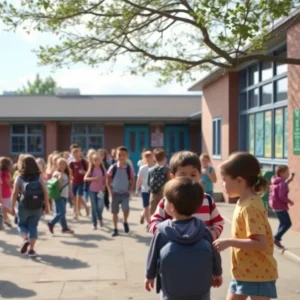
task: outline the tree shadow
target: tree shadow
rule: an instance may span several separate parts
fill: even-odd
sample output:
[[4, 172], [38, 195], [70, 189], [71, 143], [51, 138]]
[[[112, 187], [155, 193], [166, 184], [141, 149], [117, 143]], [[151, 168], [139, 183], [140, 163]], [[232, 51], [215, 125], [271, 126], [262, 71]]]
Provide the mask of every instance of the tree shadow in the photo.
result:
[[97, 244], [84, 242], [75, 242], [65, 241], [61, 241], [61, 243], [65, 244], [65, 245], [78, 247], [87, 248], [97, 248]]
[[88, 268], [89, 264], [75, 258], [71, 258], [67, 257], [50, 255], [40, 255], [34, 260], [38, 263], [63, 269], [75, 269]]
[[36, 295], [36, 292], [32, 290], [19, 287], [19, 286], [12, 282], [8, 281], [0, 281], [0, 298], [3, 299], [22, 298], [28, 298], [32, 297]]
[[133, 232], [128, 233], [130, 234], [123, 233], [119, 235], [125, 238], [130, 238], [135, 239], [138, 243], [142, 243], [146, 245], [147, 246], [149, 246], [152, 236], [144, 236], [137, 234]]

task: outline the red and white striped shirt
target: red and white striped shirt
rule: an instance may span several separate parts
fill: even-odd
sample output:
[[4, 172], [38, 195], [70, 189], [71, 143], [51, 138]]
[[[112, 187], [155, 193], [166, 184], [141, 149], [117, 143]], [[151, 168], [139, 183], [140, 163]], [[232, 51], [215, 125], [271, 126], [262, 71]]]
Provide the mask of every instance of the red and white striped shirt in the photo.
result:
[[[210, 207], [208, 199], [211, 195], [204, 194], [204, 198], [202, 206], [198, 210], [193, 216], [198, 218], [204, 222], [209, 230], [216, 233], [217, 239], [221, 234], [223, 230], [224, 221], [218, 210], [216, 204], [211, 197], [211, 201], [212, 207]], [[156, 230], [159, 223], [163, 221], [172, 218], [165, 212], [164, 202], [163, 198], [158, 204], [156, 209], [154, 213], [151, 217], [151, 221], [149, 225], [149, 232], [154, 234]]]

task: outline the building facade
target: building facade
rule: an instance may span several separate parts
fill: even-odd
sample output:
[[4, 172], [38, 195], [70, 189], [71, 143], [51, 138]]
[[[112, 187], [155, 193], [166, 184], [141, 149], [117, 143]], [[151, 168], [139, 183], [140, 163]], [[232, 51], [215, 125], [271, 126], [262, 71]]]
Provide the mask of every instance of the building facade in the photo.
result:
[[[290, 211], [294, 228], [300, 231], [300, 201], [299, 197], [300, 189], [299, 185], [300, 165], [300, 66], [294, 65], [285, 65], [268, 62], [252, 62], [233, 72], [224, 72], [224, 70], [217, 69], [193, 86], [190, 90], [195, 91], [202, 91], [202, 130], [203, 134], [202, 151], [211, 154], [214, 167], [217, 168], [233, 151], [248, 151], [257, 157], [261, 164], [262, 169], [268, 171], [274, 171], [277, 165], [285, 164], [289, 166], [291, 171], [295, 173], [295, 179], [290, 185], [289, 197], [296, 202]], [[300, 25], [296, 18], [300, 14], [298, 12], [279, 24], [277, 28], [278, 34], [276, 40], [268, 45], [268, 52], [281, 57], [287, 57], [300, 58]], [[222, 194], [222, 182], [220, 179], [216, 185], [216, 190]], [[234, 199], [227, 199], [225, 194], [225, 201], [234, 201]]]

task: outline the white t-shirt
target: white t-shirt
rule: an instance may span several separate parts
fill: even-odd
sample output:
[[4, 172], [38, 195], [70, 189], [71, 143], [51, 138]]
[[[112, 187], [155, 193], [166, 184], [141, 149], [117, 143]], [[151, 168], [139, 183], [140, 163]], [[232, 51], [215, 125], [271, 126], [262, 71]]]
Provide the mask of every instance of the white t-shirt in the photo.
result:
[[148, 179], [148, 173], [149, 169], [148, 165], [143, 165], [145, 166], [141, 166], [138, 173], [138, 177], [141, 177], [142, 181], [141, 188], [141, 192], [149, 193], [147, 192], [149, 192]]
[[[67, 184], [69, 181], [69, 179], [67, 175], [68, 174], [62, 173], [62, 186], [63, 188], [61, 192], [61, 197], [68, 198], [69, 196], [69, 184]], [[60, 173], [61, 172], [55, 171], [52, 176], [53, 177], [59, 177]]]

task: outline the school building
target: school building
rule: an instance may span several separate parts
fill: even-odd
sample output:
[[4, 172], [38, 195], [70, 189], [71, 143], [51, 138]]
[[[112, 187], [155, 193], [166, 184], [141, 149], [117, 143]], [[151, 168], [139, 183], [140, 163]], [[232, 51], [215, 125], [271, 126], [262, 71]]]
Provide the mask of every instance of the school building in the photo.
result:
[[85, 152], [90, 148], [104, 148], [109, 151], [121, 145], [127, 146], [130, 152], [130, 157], [135, 166], [140, 157], [143, 148], [164, 147], [169, 157], [175, 152], [185, 149], [191, 149], [196, 152], [201, 152], [201, 126], [200, 117], [201, 97], [197, 95], [119, 95], [81, 95], [77, 93], [62, 93], [54, 96], [38, 96], [4, 95], [0, 96], [0, 155], [13, 157], [21, 153], [30, 153], [36, 156], [45, 157], [55, 150], [68, 150], [71, 143], [78, 143]]
[[[290, 211], [295, 229], [300, 230], [300, 106], [300, 66], [294, 65], [284, 65], [276, 63], [258, 61], [249, 63], [236, 70], [231, 72], [221, 69], [214, 70], [189, 89], [193, 91], [202, 91], [202, 151], [211, 154], [214, 167], [217, 168], [233, 151], [248, 151], [258, 158], [264, 171], [273, 171], [278, 164], [285, 164], [290, 167], [290, 171], [295, 173], [295, 180], [291, 183], [289, 197], [295, 202], [295, 206], [291, 207]], [[298, 10], [274, 26], [274, 38], [267, 42], [268, 53], [281, 57], [300, 58], [300, 27], [299, 18], [300, 10]], [[221, 179], [216, 185], [217, 192], [222, 192]], [[224, 199], [228, 202], [233, 199]]]

